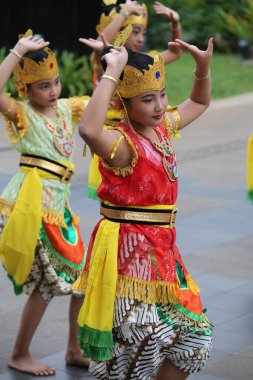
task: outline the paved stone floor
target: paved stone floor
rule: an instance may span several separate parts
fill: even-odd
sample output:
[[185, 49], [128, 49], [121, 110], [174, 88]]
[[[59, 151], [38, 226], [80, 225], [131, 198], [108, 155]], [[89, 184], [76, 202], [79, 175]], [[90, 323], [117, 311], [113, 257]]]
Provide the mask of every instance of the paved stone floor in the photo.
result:
[[[182, 133], [182, 138], [175, 142], [180, 172], [178, 205], [177, 232], [178, 244], [187, 266], [201, 288], [204, 307], [207, 307], [207, 315], [215, 325], [213, 351], [207, 366], [201, 373], [189, 376], [189, 380], [253, 380], [253, 224], [253, 205], [246, 200], [246, 157], [247, 139], [253, 131], [252, 123], [253, 117], [253, 92], [225, 100], [213, 102], [208, 111]], [[87, 371], [65, 366], [64, 359], [64, 348], [67, 338], [67, 317], [68, 301], [66, 297], [52, 300], [32, 342], [31, 350], [35, 358], [41, 359], [57, 368], [57, 375], [53, 378], [63, 380], [92, 379]], [[26, 296], [13, 296], [10, 284], [1, 267], [0, 277], [0, 380], [21, 380], [33, 377], [7, 369], [5, 362], [13, 344], [21, 312]], [[75, 161], [77, 165], [77, 174], [73, 180], [71, 200], [73, 209], [81, 216], [81, 229], [87, 244], [92, 229], [98, 218], [98, 203], [88, 199], [85, 195], [89, 158], [82, 158], [82, 142], [77, 138], [77, 150], [75, 154]], [[18, 154], [9, 146], [2, 127], [0, 133], [0, 192], [18, 168]]]

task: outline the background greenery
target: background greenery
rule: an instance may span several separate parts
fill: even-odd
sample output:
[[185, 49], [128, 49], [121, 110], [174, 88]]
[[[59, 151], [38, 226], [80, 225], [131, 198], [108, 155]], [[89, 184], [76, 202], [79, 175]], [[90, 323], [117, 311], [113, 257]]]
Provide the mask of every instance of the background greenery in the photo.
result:
[[[184, 39], [189, 42], [204, 48], [210, 36], [215, 37], [216, 50], [222, 52], [236, 52], [238, 48], [238, 41], [243, 38], [250, 39], [253, 43], [253, 0], [161, 0], [163, 4], [179, 12]], [[167, 18], [155, 14], [153, 10], [154, 1], [144, 0], [149, 10], [149, 16], [148, 39], [150, 48], [155, 48], [159, 49], [164, 48], [170, 39], [170, 35]]]
[[[253, 65], [248, 65], [246, 62], [244, 63], [239, 55], [231, 54], [223, 54], [215, 53], [211, 63], [212, 99], [219, 99], [228, 97], [239, 94], [253, 91]], [[184, 52], [182, 56], [178, 61], [166, 66], [167, 92], [169, 99], [169, 103], [172, 105], [176, 105], [186, 99], [189, 95], [193, 79], [193, 75], [194, 63], [192, 58], [189, 53]]]

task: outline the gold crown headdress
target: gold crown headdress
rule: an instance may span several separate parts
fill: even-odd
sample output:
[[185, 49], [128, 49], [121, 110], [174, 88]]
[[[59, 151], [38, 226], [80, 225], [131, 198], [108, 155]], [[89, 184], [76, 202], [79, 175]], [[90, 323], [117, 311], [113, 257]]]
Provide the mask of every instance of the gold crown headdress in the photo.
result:
[[[123, 79], [119, 81], [118, 85], [116, 89], [122, 98], [129, 98], [134, 97], [141, 94], [145, 92], [159, 90], [165, 85], [165, 74], [164, 61], [161, 55], [157, 54], [153, 56], [154, 61], [153, 64], [149, 65], [149, 69], [144, 69], [141, 71], [134, 67], [127, 64], [124, 69], [123, 73]], [[143, 53], [135, 53], [138, 54], [145, 54]]]
[[[127, 25], [132, 24], [130, 25], [137, 24], [142, 25], [146, 27], [148, 22], [148, 11], [147, 7], [145, 3], [142, 4], [143, 11], [141, 15], [132, 14], [127, 17], [122, 26], [122, 27], [126, 27]], [[99, 23], [96, 27], [96, 30], [98, 34], [102, 33], [105, 28], [112, 20], [118, 16], [118, 14], [116, 6], [114, 6], [108, 15], [105, 15], [105, 13], [102, 13], [100, 17]], [[116, 1], [110, 1], [104, 0], [105, 5], [115, 4], [116, 5]], [[125, 5], [126, 4], [120, 4], [121, 9], [124, 9]]]
[[[13, 72], [14, 76], [13, 80], [18, 92], [19, 96], [26, 99], [27, 93], [27, 85], [43, 79], [49, 78], [53, 78], [57, 75], [59, 71], [58, 67], [57, 60], [53, 52], [47, 47], [42, 49], [47, 53], [47, 57], [41, 61], [37, 62], [30, 58], [25, 56], [23, 56], [20, 62], [16, 66]], [[19, 35], [19, 39], [24, 37], [28, 37], [34, 34], [30, 28], [24, 35]]]

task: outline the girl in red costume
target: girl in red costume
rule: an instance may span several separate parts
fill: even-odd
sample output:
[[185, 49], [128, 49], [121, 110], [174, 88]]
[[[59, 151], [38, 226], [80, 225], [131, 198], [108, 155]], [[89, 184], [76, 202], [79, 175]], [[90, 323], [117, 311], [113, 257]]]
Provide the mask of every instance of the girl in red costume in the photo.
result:
[[[99, 35], [98, 40], [90, 39], [84, 39], [83, 42], [95, 51], [91, 56], [94, 90], [99, 81], [103, 71], [101, 65], [100, 59], [103, 46], [100, 35], [102, 33], [109, 43], [114, 43], [115, 39], [120, 31], [129, 25], [133, 28], [125, 43], [125, 47], [134, 51], [142, 51], [146, 38], [148, 23], [148, 10], [145, 3], [141, 4], [134, 0], [103, 0], [103, 12], [100, 17], [96, 30]], [[178, 38], [182, 39], [179, 14], [175, 11], [156, 1], [153, 7], [156, 14], [165, 16], [170, 25], [171, 35], [171, 42]], [[98, 199], [97, 189], [101, 181], [101, 176], [98, 169], [98, 157], [92, 153], [91, 163], [88, 178], [88, 183], [87, 194], [89, 198]], [[165, 50], [160, 52], [165, 64], [172, 63], [180, 58], [182, 51], [176, 46], [171, 46]], [[107, 116], [109, 126], [120, 120], [121, 116], [118, 109], [118, 102], [117, 97], [111, 101]], [[152, 50], [146, 53], [152, 55], [159, 53], [155, 50]]]
[[[93, 152], [99, 156], [99, 168], [102, 175], [102, 182], [98, 189], [103, 217], [96, 226], [90, 241], [87, 260], [83, 273], [74, 285], [75, 289], [85, 292], [85, 299], [78, 318], [80, 329], [79, 338], [81, 347], [92, 360], [89, 370], [98, 379], [109, 379], [182, 380], [203, 367], [210, 353], [212, 342], [212, 325], [204, 315], [197, 285], [186, 268], [176, 244], [175, 220], [177, 215], [176, 202], [178, 189], [177, 164], [171, 138], [198, 117], [206, 110], [210, 102], [210, 75], [209, 66], [213, 49], [213, 40], [209, 40], [207, 50], [203, 51], [178, 39], [171, 44], [186, 50], [191, 54], [196, 64], [193, 86], [189, 98], [175, 109], [169, 109], [165, 85], [164, 62], [160, 55], [151, 56], [141, 53], [128, 51], [123, 47], [107, 47], [102, 58], [105, 70], [81, 120], [78, 131]], [[103, 128], [107, 110], [116, 89], [125, 111], [125, 117], [117, 126]]]

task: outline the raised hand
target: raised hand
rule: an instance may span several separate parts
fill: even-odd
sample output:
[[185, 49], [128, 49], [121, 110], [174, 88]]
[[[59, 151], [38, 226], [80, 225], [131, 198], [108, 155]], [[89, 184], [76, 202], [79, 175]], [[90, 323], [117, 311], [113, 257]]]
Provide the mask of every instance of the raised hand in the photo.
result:
[[142, 4], [141, 6], [137, 1], [127, 0], [125, 2], [125, 7], [124, 9], [130, 14], [136, 14], [141, 15], [143, 12]]
[[118, 76], [120, 75], [124, 68], [126, 64], [128, 59], [128, 55], [127, 51], [124, 46], [119, 46], [121, 47], [112, 47], [108, 53], [102, 56], [101, 60], [105, 60], [107, 64], [107, 69], [112, 68]]
[[104, 48], [110, 44], [102, 32], [100, 35], [100, 39], [96, 39], [90, 38], [89, 39], [83, 38], [79, 38], [79, 40], [81, 43], [86, 45], [96, 51], [100, 53], [101, 53]]
[[183, 50], [187, 51], [191, 54], [195, 61], [197, 66], [208, 66], [211, 60], [213, 52], [213, 38], [211, 37], [208, 42], [208, 45], [206, 50], [200, 50], [197, 46], [189, 44], [179, 39], [174, 40], [176, 41], [170, 42], [168, 43], [168, 47], [179, 47]]
[[156, 14], [159, 14], [167, 16], [167, 17], [170, 21], [174, 23], [178, 23], [180, 21], [180, 17], [178, 13], [172, 9], [168, 7], [165, 6], [159, 2], [155, 2], [154, 7], [154, 11], [155, 9]]
[[99, 40], [91, 38], [87, 39], [88, 38], [79, 38], [79, 40], [82, 44], [86, 45], [96, 51], [102, 52], [101, 51], [103, 50], [104, 46], [103, 42]]
[[19, 40], [16, 44], [14, 48], [19, 54], [23, 56], [25, 54], [29, 51], [36, 51], [45, 47], [49, 45], [49, 42], [44, 40], [41, 36], [35, 36], [37, 35], [34, 36], [24, 37], [20, 39]]

